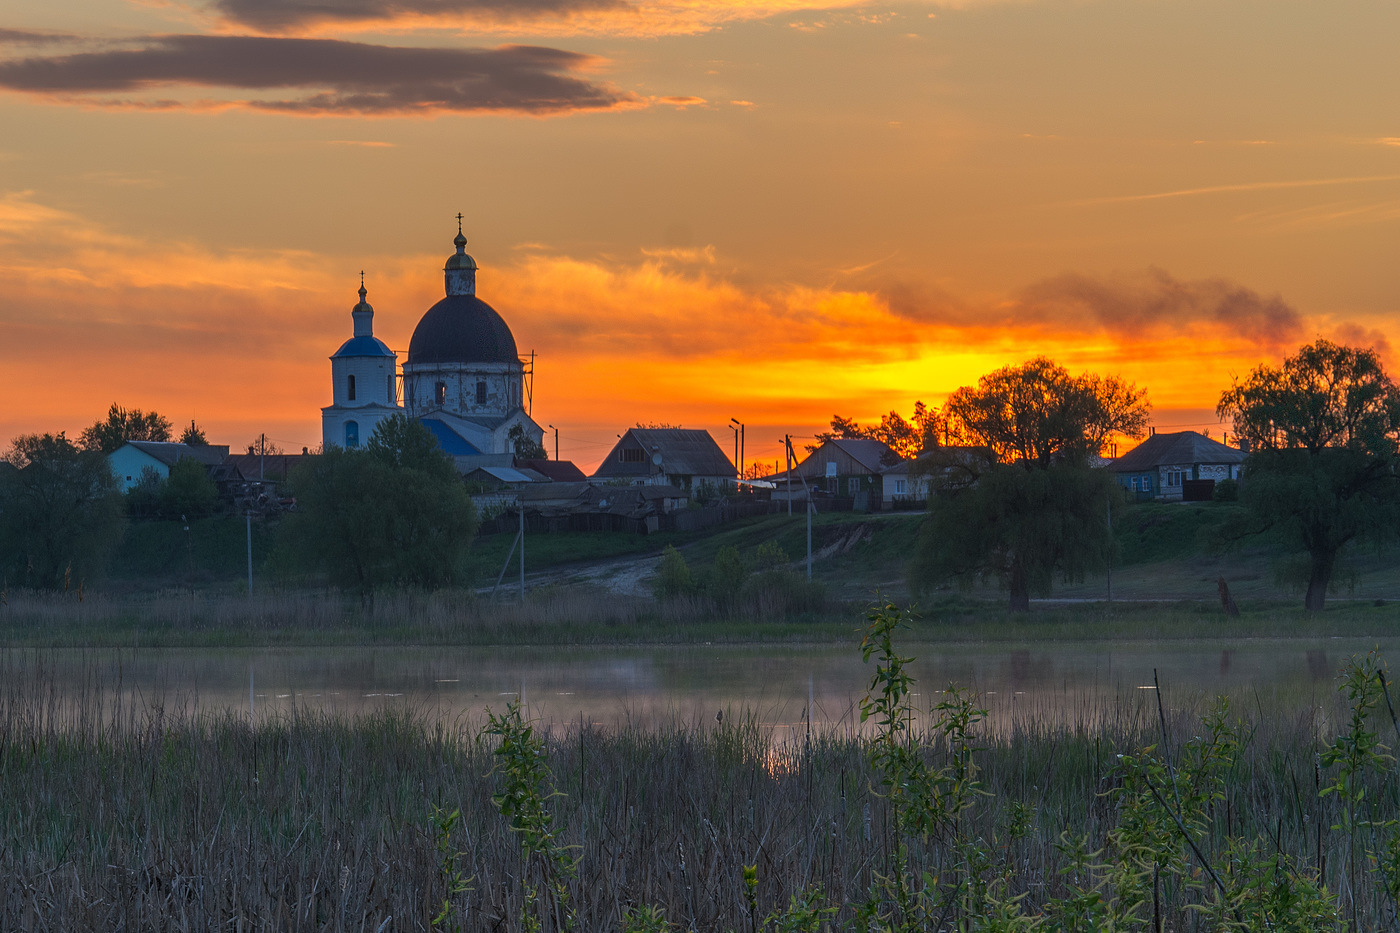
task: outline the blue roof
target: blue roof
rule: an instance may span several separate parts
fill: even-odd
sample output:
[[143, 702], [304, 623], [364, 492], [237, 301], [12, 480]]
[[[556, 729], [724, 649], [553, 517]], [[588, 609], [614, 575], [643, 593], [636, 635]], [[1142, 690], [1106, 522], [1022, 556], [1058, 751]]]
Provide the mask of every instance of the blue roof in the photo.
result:
[[473, 456], [478, 455], [482, 453], [439, 419], [422, 419], [420, 423], [425, 427], [435, 436], [443, 450], [451, 456]]
[[395, 355], [384, 343], [377, 338], [368, 335], [353, 337], [344, 343], [331, 359], [346, 357], [394, 357]]

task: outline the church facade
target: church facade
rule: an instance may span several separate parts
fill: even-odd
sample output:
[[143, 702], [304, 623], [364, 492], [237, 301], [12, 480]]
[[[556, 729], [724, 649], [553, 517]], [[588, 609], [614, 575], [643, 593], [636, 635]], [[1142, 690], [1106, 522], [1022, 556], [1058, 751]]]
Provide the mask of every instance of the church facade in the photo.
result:
[[362, 282], [359, 303], [352, 311], [354, 334], [332, 357], [333, 404], [322, 409], [323, 444], [355, 447], [365, 443], [381, 419], [402, 412], [419, 421], [432, 432], [446, 452], [456, 458], [513, 454], [517, 439], [540, 445], [544, 431], [525, 410], [525, 369], [511, 331], [500, 314], [476, 295], [477, 262], [465, 251], [467, 239], [459, 231], [444, 269], [445, 297], [428, 309], [415, 328], [402, 369], [402, 399], [396, 391], [397, 355], [372, 335], [373, 314]]

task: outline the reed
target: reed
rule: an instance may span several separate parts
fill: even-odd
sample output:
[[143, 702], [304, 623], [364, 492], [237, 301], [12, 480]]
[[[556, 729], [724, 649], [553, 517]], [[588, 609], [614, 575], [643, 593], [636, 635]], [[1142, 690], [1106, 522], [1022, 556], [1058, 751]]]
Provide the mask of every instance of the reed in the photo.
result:
[[[889, 756], [872, 755], [880, 735], [851, 726], [778, 739], [749, 715], [645, 729], [498, 721], [494, 731], [392, 711], [349, 720], [304, 712], [268, 718], [194, 710], [155, 696], [132, 702], [120, 683], [92, 675], [82, 690], [60, 695], [40, 653], [11, 652], [0, 660], [0, 929], [403, 930], [460, 929], [692, 930], [1023, 929], [1034, 919], [1045, 929], [1225, 930], [1267, 928], [1215, 896], [1205, 863], [1234, 891], [1282, 877], [1323, 905], [1307, 929], [1389, 930], [1395, 923], [1392, 880], [1383, 863], [1400, 807], [1399, 786], [1381, 736], [1398, 735], [1385, 703], [1373, 694], [1355, 721], [1356, 698], [1337, 693], [1324, 706], [1235, 712], [1168, 696], [1160, 711], [1125, 699], [1053, 729], [1025, 716], [995, 734], [986, 731], [967, 695], [936, 695], [950, 710], [923, 709], [903, 736], [897, 774], [944, 796], [891, 795]], [[493, 801], [508, 793], [549, 836], [531, 847]], [[894, 879], [908, 887], [904, 925], [891, 916]], [[540, 910], [541, 879], [560, 886], [549, 896], [568, 910]], [[905, 693], [886, 704], [893, 722], [913, 715]], [[533, 738], [503, 758], [501, 748], [526, 725]], [[529, 769], [528, 780], [511, 783], [501, 761]], [[919, 801], [939, 818], [919, 823], [910, 808]], [[1182, 801], [1157, 807], [1152, 791]], [[1205, 860], [1191, 854], [1176, 817]], [[1141, 902], [1130, 912], [1122, 901], [1134, 890]]]

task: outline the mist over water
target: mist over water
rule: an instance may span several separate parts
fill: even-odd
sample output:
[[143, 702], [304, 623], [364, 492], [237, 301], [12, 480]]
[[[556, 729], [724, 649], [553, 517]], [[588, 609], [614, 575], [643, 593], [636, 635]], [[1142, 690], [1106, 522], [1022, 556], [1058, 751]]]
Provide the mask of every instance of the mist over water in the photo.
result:
[[[627, 647], [452, 647], [73, 650], [12, 651], [5, 661], [12, 689], [41, 691], [55, 708], [74, 707], [106, 694], [124, 706], [176, 714], [231, 711], [261, 718], [307, 713], [352, 717], [387, 710], [407, 711], [455, 730], [479, 728], [487, 709], [498, 711], [521, 699], [529, 715], [552, 729], [703, 726], [723, 717], [752, 716], [779, 739], [812, 731], [843, 733], [860, 729], [859, 706], [874, 668], [862, 662], [854, 642], [849, 646], [694, 645]], [[1326, 639], [983, 645], [911, 643], [901, 646], [916, 682], [912, 706], [926, 716], [951, 684], [976, 691], [989, 712], [987, 727], [992, 735], [1019, 729], [1096, 726], [1104, 719], [1157, 715], [1157, 684], [1167, 709], [1201, 710], [1217, 695], [1227, 695], [1241, 713], [1325, 717], [1336, 702], [1336, 674], [1346, 659], [1378, 647], [1383, 656], [1400, 657], [1398, 640]]]

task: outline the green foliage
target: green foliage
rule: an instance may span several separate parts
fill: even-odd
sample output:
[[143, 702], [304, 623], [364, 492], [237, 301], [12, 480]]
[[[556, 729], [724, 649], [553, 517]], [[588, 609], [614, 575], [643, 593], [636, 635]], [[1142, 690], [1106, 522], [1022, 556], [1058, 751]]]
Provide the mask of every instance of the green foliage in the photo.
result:
[[526, 435], [523, 425], [514, 425], [507, 434], [514, 456], [519, 459], [546, 459], [548, 454], [544, 446]]
[[186, 517], [190, 519], [207, 516], [212, 513], [217, 503], [217, 487], [209, 477], [206, 467], [195, 459], [187, 457], [179, 460], [172, 466], [158, 493], [158, 505], [161, 513], [168, 518]]
[[820, 933], [828, 928], [838, 912], [836, 907], [829, 905], [820, 886], [812, 886], [791, 894], [787, 905], [780, 910], [776, 909], [769, 913], [763, 922], [763, 929], [779, 933]]
[[1144, 392], [1118, 378], [1086, 374], [1075, 377], [1049, 359], [1041, 356], [1019, 366], [1003, 368], [980, 378], [977, 387], [963, 387], [952, 393], [943, 409], [953, 443], [986, 449], [997, 464], [1022, 463], [1044, 469], [1061, 462], [1081, 463], [1101, 450], [1114, 435], [1141, 436], [1145, 430], [1149, 409]]
[[86, 450], [110, 454], [131, 440], [169, 442], [171, 435], [172, 426], [168, 419], [156, 412], [143, 412], [139, 409], [126, 410], [113, 402], [105, 419], [100, 419], [84, 430], [80, 436], [79, 445]]
[[[992, 902], [982, 884], [982, 841], [968, 839], [962, 832], [964, 815], [983, 794], [974, 757], [973, 730], [987, 714], [972, 697], [951, 686], [935, 709], [937, 716], [934, 728], [944, 752], [944, 764], [933, 768], [911, 727], [912, 712], [908, 702], [914, 681], [906, 669], [913, 658], [900, 656], [894, 645], [895, 632], [910, 627], [911, 613], [886, 603], [867, 612], [868, 624], [861, 645], [863, 661], [878, 657], [867, 695], [861, 701], [861, 722], [874, 720], [877, 731], [866, 752], [886, 797], [896, 832], [890, 872], [877, 874], [862, 915], [870, 930], [913, 931], [934, 928], [936, 917], [956, 902]], [[947, 878], [940, 881], [915, 870], [910, 840], [925, 841], [935, 837], [951, 843], [954, 859]]]
[[[540, 930], [546, 917], [552, 917], [554, 930], [563, 930], [575, 926], [569, 903], [568, 882], [576, 873], [577, 863], [570, 850], [556, 839], [548, 802], [560, 794], [552, 788], [553, 777], [545, 760], [544, 744], [530, 723], [522, 719], [519, 702], [514, 702], [499, 716], [488, 711], [488, 722], [481, 735], [496, 737], [499, 741], [494, 751], [495, 769], [502, 789], [491, 797], [493, 802], [519, 840], [525, 867], [525, 903], [522, 921], [527, 929]], [[541, 878], [545, 894], [541, 896]]]
[[194, 446], [207, 446], [208, 442], [207, 437], [203, 429], [197, 425], [192, 418], [189, 426], [184, 429], [179, 439], [179, 443]]
[[460, 911], [454, 911], [453, 899], [471, 889], [471, 879], [462, 872], [460, 862], [465, 854], [455, 849], [452, 837], [461, 818], [460, 808], [448, 812], [436, 806], [430, 819], [434, 842], [440, 861], [440, 876], [444, 891], [441, 909], [431, 920], [432, 930], [444, 930], [459, 933], [463, 928], [460, 918]]
[[363, 449], [350, 450], [334, 447], [307, 459], [294, 471], [289, 483], [299, 508], [287, 519], [279, 546], [279, 563], [306, 572], [323, 572], [332, 583], [367, 594], [382, 586], [441, 586], [461, 582], [465, 576], [465, 558], [478, 524], [475, 509], [452, 464], [425, 428], [400, 415], [384, 420]]
[[1105, 563], [1114, 545], [1106, 522], [1109, 498], [1121, 496], [1116, 483], [1106, 472], [1071, 463], [1056, 463], [1040, 470], [1001, 464], [987, 464], [974, 482], [954, 485], [938, 482], [910, 567], [911, 583], [917, 592], [952, 581], [967, 585], [980, 578], [996, 579], [1008, 590], [1012, 610], [1027, 611], [1031, 594], [1048, 595], [1057, 574], [1072, 581]]
[[628, 908], [624, 911], [622, 933], [670, 933], [675, 929], [671, 923], [666, 920], [664, 912], [661, 908], [653, 905], [642, 905]]
[[682, 596], [691, 595], [696, 591], [696, 586], [684, 557], [674, 546], [668, 545], [663, 550], [657, 573], [653, 583], [653, 590], [659, 599], [674, 599]]
[[752, 565], [755, 572], [760, 573], [779, 569], [789, 563], [789, 556], [776, 541], [765, 541], [756, 546], [753, 553]]
[[124, 516], [123, 502], [104, 454], [94, 449], [79, 449], [61, 433], [16, 436], [0, 470], [0, 577], [10, 585], [43, 589], [69, 589], [100, 575], [122, 535]]
[[1253, 530], [1279, 527], [1309, 555], [1305, 604], [1313, 612], [1323, 609], [1339, 554], [1352, 540], [1393, 536], [1400, 516], [1400, 479], [1394, 470], [1400, 442], [1400, 392], [1383, 369], [1374, 351], [1350, 348], [1319, 340], [1285, 360], [1281, 367], [1260, 366], [1243, 382], [1224, 392], [1217, 408], [1219, 416], [1233, 419], [1235, 433], [1254, 451], [1246, 461], [1240, 499], [1254, 516]]
[[1212, 494], [1213, 501], [1220, 502], [1237, 502], [1239, 497], [1239, 485], [1237, 480], [1230, 479], [1216, 481]]
[[830, 440], [846, 438], [879, 440], [886, 443], [900, 459], [913, 459], [925, 450], [938, 446], [938, 437], [943, 425], [942, 420], [935, 409], [931, 409], [921, 401], [916, 401], [911, 420], [906, 420], [894, 410], [885, 414], [878, 425], [863, 428], [854, 419], [835, 415], [830, 422], [831, 430], [817, 433], [813, 444], [805, 445], [808, 452], [814, 452], [824, 443]]
[[995, 577], [1008, 589], [1012, 610], [1027, 611], [1031, 593], [1047, 594], [1057, 573], [1074, 580], [1103, 563], [1113, 547], [1106, 523], [1109, 496], [1122, 496], [1111, 478], [1087, 464], [1113, 435], [1141, 435], [1149, 409], [1143, 392], [1117, 378], [1086, 374], [1076, 377], [1042, 356], [1017, 367], [1007, 367], [982, 377], [977, 386], [957, 389], [943, 408], [951, 439], [970, 450], [946, 451], [925, 465], [932, 478], [929, 513], [911, 569], [915, 591], [957, 580], [966, 583], [978, 577]]

